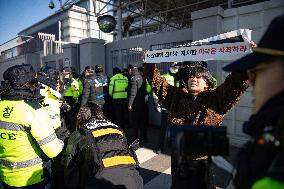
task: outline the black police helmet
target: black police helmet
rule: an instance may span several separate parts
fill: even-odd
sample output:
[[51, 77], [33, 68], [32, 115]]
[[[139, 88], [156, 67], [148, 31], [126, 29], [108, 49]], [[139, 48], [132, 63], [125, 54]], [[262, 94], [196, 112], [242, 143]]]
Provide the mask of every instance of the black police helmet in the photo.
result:
[[35, 79], [36, 73], [31, 64], [23, 64], [21, 65], [16, 65], [9, 68], [3, 73], [3, 76], [4, 80], [8, 81], [8, 83], [9, 83], [16, 86], [21, 86]]
[[128, 69], [133, 69], [135, 66], [131, 64], [129, 64], [128, 67]]
[[59, 79], [59, 71], [54, 68], [47, 66], [43, 67], [42, 67], [40, 71], [40, 73], [44, 73], [41, 75], [44, 75], [49, 78], [57, 80]]
[[101, 65], [96, 65], [95, 68], [95, 73], [99, 73], [103, 72], [103, 66]]
[[115, 75], [119, 73], [121, 73], [121, 72], [120, 68], [116, 67], [114, 68], [113, 69], [113, 75]]
[[72, 68], [70, 67], [64, 67], [62, 70], [63, 73], [72, 73]]
[[95, 69], [91, 66], [87, 66], [83, 69], [86, 70], [93, 70]]

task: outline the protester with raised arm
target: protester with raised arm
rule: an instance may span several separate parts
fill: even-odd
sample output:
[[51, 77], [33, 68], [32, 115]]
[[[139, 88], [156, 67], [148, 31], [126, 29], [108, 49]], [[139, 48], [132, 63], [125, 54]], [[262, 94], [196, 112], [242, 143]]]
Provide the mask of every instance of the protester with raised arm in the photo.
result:
[[[197, 66], [193, 68], [188, 68], [188, 74], [184, 79], [187, 84], [187, 88], [179, 88], [172, 86], [166, 82], [166, 79], [162, 78], [159, 71], [154, 64], [148, 63], [144, 64], [145, 75], [150, 84], [152, 89], [169, 112], [168, 119], [169, 124], [180, 125], [198, 124], [211, 125], [221, 125], [221, 124], [226, 113], [239, 101], [241, 96], [248, 87], [247, 80], [247, 76], [246, 72], [235, 73], [228, 75], [224, 82], [221, 85], [214, 89], [214, 85], [213, 78], [208, 69], [201, 66]], [[187, 188], [188, 184], [194, 188], [213, 188], [214, 184], [211, 177], [210, 168], [208, 165], [207, 157], [201, 156], [194, 157], [190, 157], [197, 171], [192, 174], [184, 183], [180, 180], [177, 171], [177, 165], [172, 161], [172, 188]], [[206, 172], [199, 171], [201, 167]]]

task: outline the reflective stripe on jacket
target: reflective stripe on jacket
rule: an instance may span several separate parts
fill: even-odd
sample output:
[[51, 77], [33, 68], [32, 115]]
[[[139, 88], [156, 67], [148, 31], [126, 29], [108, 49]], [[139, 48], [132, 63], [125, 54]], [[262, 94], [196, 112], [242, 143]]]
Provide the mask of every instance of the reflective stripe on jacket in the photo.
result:
[[120, 74], [117, 74], [112, 77], [111, 76], [109, 87], [109, 95], [112, 96], [113, 99], [126, 99], [127, 97], [127, 96], [128, 78], [124, 76], [125, 75], [118, 73]]
[[[95, 138], [96, 144], [98, 151], [99, 157], [102, 157], [101, 161], [103, 165], [102, 165], [104, 168], [116, 166], [121, 165], [135, 165], [136, 163], [135, 159], [134, 158], [130, 153], [131, 152], [126, 153], [129, 149], [125, 136], [121, 129], [119, 129], [116, 125], [112, 124], [111, 125], [98, 127], [98, 128], [93, 131], [92, 132], [92, 136]], [[106, 154], [111, 152], [114, 152], [113, 155], [110, 156]], [[115, 154], [117, 153], [114, 153], [118, 152], [116, 156]], [[121, 155], [124, 154], [126, 155]]]
[[83, 126], [89, 130], [86, 132], [91, 132], [92, 138], [95, 140], [96, 150], [101, 163], [102, 168], [117, 166], [122, 165], [136, 165], [136, 160], [134, 157], [135, 154], [133, 154], [130, 151], [125, 134], [124, 134], [122, 129], [121, 129], [116, 125], [107, 120], [93, 120]]
[[43, 168], [42, 166], [43, 162], [41, 158], [42, 152], [50, 158], [57, 156], [62, 150], [64, 143], [58, 139], [52, 126], [50, 123], [50, 119], [45, 108], [34, 109], [34, 108], [23, 100], [4, 100], [0, 102], [0, 109], [1, 113], [0, 118], [0, 147], [1, 151], [0, 156], [0, 179], [8, 185], [18, 187], [27, 186], [41, 182], [43, 179]]

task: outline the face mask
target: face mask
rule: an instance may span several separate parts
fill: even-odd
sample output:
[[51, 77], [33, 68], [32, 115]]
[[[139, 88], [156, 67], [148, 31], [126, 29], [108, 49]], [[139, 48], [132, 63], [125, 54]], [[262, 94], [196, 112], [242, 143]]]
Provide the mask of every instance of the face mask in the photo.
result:
[[178, 68], [174, 67], [170, 67], [169, 69], [170, 73], [175, 74], [178, 72]]

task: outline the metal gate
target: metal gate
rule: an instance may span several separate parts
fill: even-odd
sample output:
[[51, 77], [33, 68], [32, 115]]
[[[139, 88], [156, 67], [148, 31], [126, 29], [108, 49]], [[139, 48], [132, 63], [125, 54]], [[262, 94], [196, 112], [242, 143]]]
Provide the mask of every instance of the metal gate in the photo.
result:
[[[125, 39], [106, 44], [106, 69], [109, 75], [112, 75], [112, 68], [117, 67], [122, 69], [126, 69], [130, 64], [139, 67], [143, 66], [143, 52], [146, 50], [153, 50], [160, 49], [169, 48], [181, 45], [186, 44], [192, 41], [192, 33], [191, 28], [187, 28], [187, 29], [168, 32], [160, 33], [132, 38]], [[166, 71], [168, 68], [168, 64], [159, 64], [158, 67], [162, 71]]]

